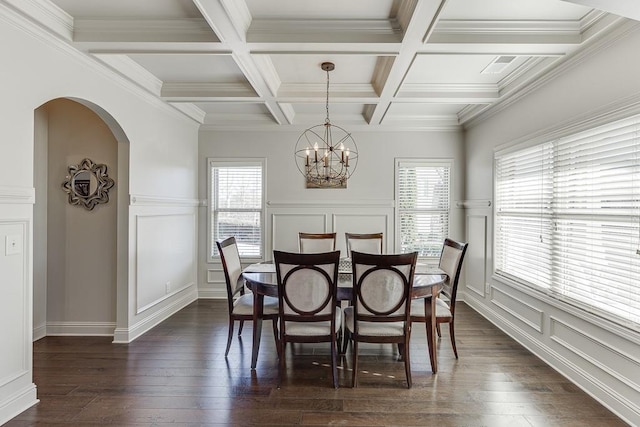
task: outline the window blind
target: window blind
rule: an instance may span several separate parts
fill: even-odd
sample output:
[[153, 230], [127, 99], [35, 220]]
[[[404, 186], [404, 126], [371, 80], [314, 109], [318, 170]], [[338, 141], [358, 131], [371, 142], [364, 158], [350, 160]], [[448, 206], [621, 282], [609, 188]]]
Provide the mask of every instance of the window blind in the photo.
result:
[[240, 256], [260, 258], [262, 254], [263, 169], [261, 164], [227, 164], [211, 163], [211, 170], [211, 252], [212, 256], [218, 256], [215, 241], [235, 236]]
[[450, 199], [450, 164], [397, 162], [397, 179], [396, 194], [401, 252], [407, 252], [418, 251], [420, 257], [438, 257], [442, 249], [443, 242], [449, 233]]
[[619, 322], [637, 328], [640, 322], [640, 115], [525, 149], [496, 156], [495, 265], [496, 273], [524, 283], [546, 289], [550, 295], [568, 301], [594, 313], [616, 318]]

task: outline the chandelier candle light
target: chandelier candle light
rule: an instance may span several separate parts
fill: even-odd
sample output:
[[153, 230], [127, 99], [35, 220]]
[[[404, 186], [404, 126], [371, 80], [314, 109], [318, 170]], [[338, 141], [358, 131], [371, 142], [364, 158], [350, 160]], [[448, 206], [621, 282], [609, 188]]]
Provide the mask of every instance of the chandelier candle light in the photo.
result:
[[323, 62], [320, 67], [327, 73], [326, 108], [326, 117], [324, 123], [307, 129], [301, 134], [297, 141], [294, 153], [297, 167], [305, 177], [307, 188], [346, 188], [348, 179], [353, 173], [357, 165], [358, 157], [357, 146], [351, 134], [342, 128], [331, 123], [329, 116], [329, 72], [335, 69], [335, 65], [330, 62]]

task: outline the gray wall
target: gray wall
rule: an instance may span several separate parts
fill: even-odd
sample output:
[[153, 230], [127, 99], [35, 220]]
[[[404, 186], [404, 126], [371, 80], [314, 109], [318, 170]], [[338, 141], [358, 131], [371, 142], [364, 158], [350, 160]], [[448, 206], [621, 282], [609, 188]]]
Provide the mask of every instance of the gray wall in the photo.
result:
[[[266, 215], [265, 258], [271, 259], [272, 249], [297, 250], [297, 231], [338, 231], [337, 249], [344, 249], [344, 231], [361, 232], [384, 231], [387, 251], [395, 251], [394, 184], [394, 158], [453, 159], [451, 237], [464, 239], [464, 211], [456, 206], [456, 202], [461, 201], [464, 193], [464, 152], [461, 132], [430, 132], [404, 131], [390, 132], [351, 130], [358, 146], [359, 158], [357, 169], [349, 181], [346, 189], [305, 189], [304, 178], [296, 168], [293, 153], [297, 139], [303, 129], [286, 131], [272, 130], [264, 132], [224, 132], [200, 131], [199, 166], [200, 197], [207, 200], [207, 158], [266, 158], [266, 188], [267, 211]], [[202, 207], [199, 226], [201, 238], [199, 242], [199, 297], [224, 297], [224, 279], [220, 264], [207, 261], [207, 207]]]
[[497, 280], [493, 276], [493, 210], [486, 204], [493, 199], [493, 158], [495, 150], [553, 133], [570, 133], [583, 124], [609, 120], [639, 111], [640, 99], [640, 56], [640, 32], [637, 24], [628, 24], [589, 51], [570, 61], [561, 69], [541, 80], [539, 87], [509, 105], [503, 110], [468, 130], [466, 134], [466, 199], [478, 201], [467, 209], [467, 237], [469, 241], [470, 257], [465, 261], [467, 278], [464, 294], [465, 301], [555, 368], [632, 424], [640, 425], [640, 331], [626, 328], [549, 297], [540, 291]]

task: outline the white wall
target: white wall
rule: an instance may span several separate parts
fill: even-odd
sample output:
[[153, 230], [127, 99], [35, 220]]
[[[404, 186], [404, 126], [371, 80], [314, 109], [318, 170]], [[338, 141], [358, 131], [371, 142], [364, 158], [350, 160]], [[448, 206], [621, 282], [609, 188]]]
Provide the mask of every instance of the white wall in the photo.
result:
[[640, 425], [640, 334], [552, 299], [540, 292], [510, 283], [504, 283], [493, 278], [493, 212], [486, 202], [492, 200], [493, 186], [493, 157], [496, 147], [528, 139], [584, 121], [592, 121], [617, 110], [640, 103], [640, 35], [639, 24], [628, 24], [598, 49], [576, 61], [562, 73], [492, 117], [467, 131], [466, 138], [466, 198], [477, 202], [471, 203], [467, 212], [467, 234], [470, 252], [466, 261], [466, 288], [462, 290], [465, 301], [536, 354], [633, 425]]
[[[128, 82], [99, 66], [90, 58], [72, 51], [54, 37], [35, 28], [0, 2], [0, 47], [2, 94], [0, 98], [0, 274], [2, 278], [0, 293], [0, 424], [9, 419], [36, 402], [36, 386], [33, 382], [32, 365], [34, 191], [34, 144], [35, 132], [34, 111], [47, 101], [63, 97], [80, 100], [99, 114], [106, 121], [118, 142], [118, 211], [117, 326], [114, 340], [130, 341], [197, 297], [195, 252], [197, 237], [197, 154], [198, 124]], [[164, 235], [174, 240], [164, 248], [192, 248], [193, 258], [177, 257], [173, 263], [165, 262], [152, 271], [137, 269], [139, 259], [156, 250]], [[152, 235], [138, 224], [152, 217], [156, 226]], [[4, 249], [7, 236], [15, 245], [15, 254], [7, 254]], [[185, 234], [171, 234], [177, 222]], [[140, 305], [138, 298], [145, 298], [145, 306]], [[160, 253], [164, 261], [169, 257], [167, 253]]]
[[[266, 217], [265, 258], [272, 259], [272, 249], [297, 251], [297, 231], [322, 232], [338, 232], [337, 248], [345, 251], [344, 232], [384, 232], [387, 252], [394, 252], [394, 158], [449, 159], [453, 160], [451, 237], [460, 239], [464, 237], [464, 211], [455, 207], [456, 202], [462, 200], [464, 188], [464, 156], [461, 132], [435, 132], [399, 131], [389, 132], [351, 130], [358, 146], [359, 159], [357, 169], [349, 181], [346, 189], [306, 189], [303, 177], [296, 167], [293, 155], [296, 141], [303, 129], [285, 131], [271, 130], [263, 132], [226, 132], [200, 131], [200, 198], [207, 200], [207, 158], [266, 158], [266, 194], [267, 208]], [[199, 244], [199, 297], [224, 297], [224, 278], [220, 263], [207, 263], [207, 239], [202, 238]], [[202, 207], [199, 227], [201, 236], [207, 236], [207, 207]]]

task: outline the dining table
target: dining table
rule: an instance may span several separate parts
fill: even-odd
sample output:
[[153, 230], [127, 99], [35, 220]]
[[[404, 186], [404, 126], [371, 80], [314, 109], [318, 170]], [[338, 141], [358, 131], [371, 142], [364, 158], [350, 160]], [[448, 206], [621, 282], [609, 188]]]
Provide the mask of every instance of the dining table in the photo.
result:
[[[262, 329], [262, 321], [264, 296], [278, 297], [278, 285], [274, 262], [269, 261], [261, 263], [251, 264], [242, 271], [241, 280], [244, 279], [246, 287], [253, 292], [253, 335], [251, 369], [256, 369]], [[430, 265], [418, 264], [416, 267], [411, 295], [412, 299], [423, 299], [425, 305], [426, 329], [429, 357], [433, 373], [437, 373], [436, 336], [435, 301], [443, 285], [448, 277], [446, 273], [438, 268]], [[352, 301], [353, 293], [352, 273], [349, 261], [344, 259], [340, 263], [338, 278], [337, 297], [339, 301]]]

